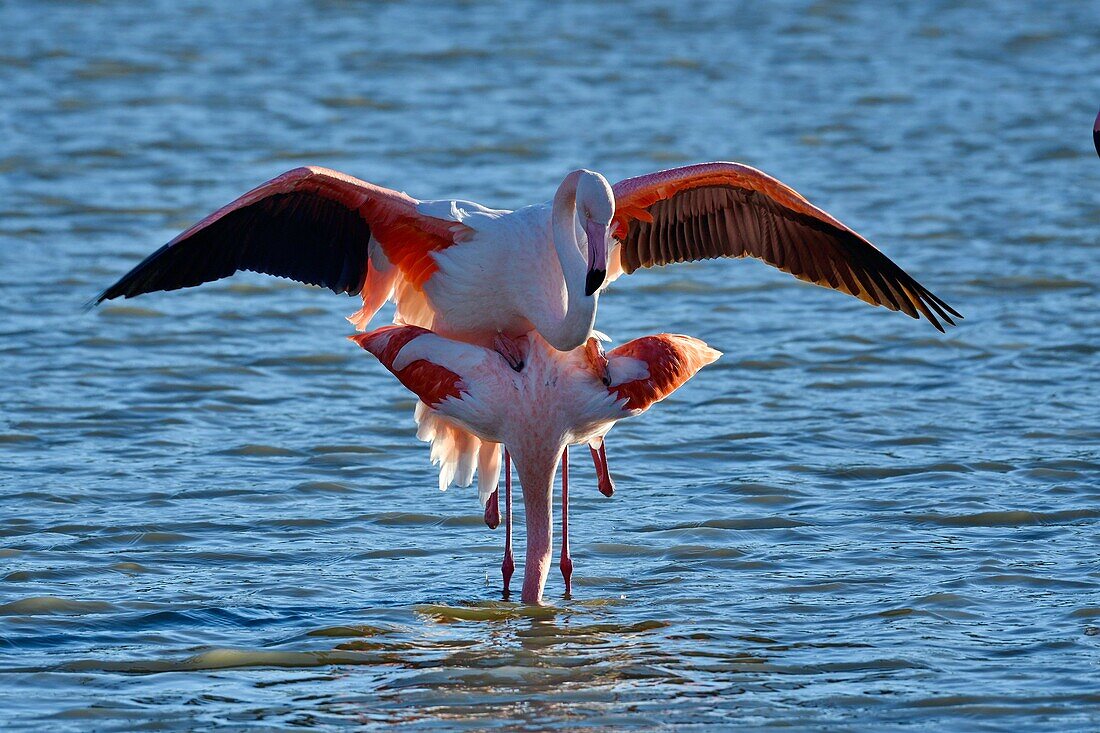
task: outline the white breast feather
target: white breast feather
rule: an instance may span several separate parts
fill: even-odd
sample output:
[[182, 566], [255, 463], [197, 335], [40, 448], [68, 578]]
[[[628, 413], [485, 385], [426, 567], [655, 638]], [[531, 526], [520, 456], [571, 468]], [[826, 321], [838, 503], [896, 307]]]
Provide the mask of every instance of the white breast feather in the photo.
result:
[[[431, 444], [430, 452], [431, 462], [439, 467], [439, 487], [442, 492], [454, 484], [464, 488], [472, 483], [475, 467], [480, 465], [484, 446], [481, 440], [462, 428], [450, 422], [444, 416], [418, 401], [414, 414], [418, 426], [417, 437]], [[484, 490], [484, 486], [490, 477], [485, 474], [479, 482], [479, 494]], [[486, 464], [490, 473], [492, 469], [486, 457]], [[495, 469], [499, 476], [499, 458]]]

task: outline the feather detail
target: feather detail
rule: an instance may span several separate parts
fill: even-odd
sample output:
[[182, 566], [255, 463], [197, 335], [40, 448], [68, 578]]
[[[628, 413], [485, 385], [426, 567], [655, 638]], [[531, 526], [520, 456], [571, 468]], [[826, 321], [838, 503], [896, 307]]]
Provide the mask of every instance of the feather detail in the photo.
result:
[[501, 471], [501, 450], [499, 444], [490, 442], [482, 441], [478, 456], [478, 479], [479, 501], [482, 507], [486, 505], [493, 493], [497, 490]]
[[[622, 409], [633, 411], [644, 410], [654, 403], [663, 399], [689, 379], [700, 369], [718, 359], [721, 353], [699, 340], [687, 336], [671, 334], [660, 334], [633, 340], [609, 352], [608, 357], [613, 375], [618, 364], [626, 359], [644, 364], [646, 368], [645, 375], [608, 387], [608, 391], [618, 397], [627, 399]], [[638, 369], [633, 365], [629, 365], [631, 370]]]

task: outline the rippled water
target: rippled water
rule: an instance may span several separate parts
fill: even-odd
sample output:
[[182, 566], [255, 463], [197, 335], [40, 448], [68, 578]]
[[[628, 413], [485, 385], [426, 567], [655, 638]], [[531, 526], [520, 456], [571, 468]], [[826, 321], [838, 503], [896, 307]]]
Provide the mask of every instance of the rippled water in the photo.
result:
[[[0, 5], [0, 370], [0, 721], [7, 729], [110, 730], [370, 725], [601, 728], [718, 724], [826, 729], [1082, 729], [1100, 727], [1100, 398], [1098, 394], [1100, 170], [1090, 139], [1100, 76], [1100, 17], [1091, 3], [845, 3], [809, 3], [458, 4], [447, 10], [401, 3], [7, 3]], [[84, 301], [182, 228], [260, 181], [301, 163], [329, 165], [424, 198], [455, 195], [507, 207], [547, 198], [570, 167], [593, 166], [614, 180], [666, 166], [718, 158], [744, 160], [776, 175], [863, 232], [968, 318], [950, 333], [791, 280], [756, 263], [711, 263], [648, 271], [620, 280], [601, 302], [599, 325], [617, 340], [675, 330], [702, 337], [727, 355], [665, 403], [612, 432], [609, 455], [620, 491], [604, 500], [585, 455], [574, 457], [574, 599], [553, 572], [544, 609], [499, 600], [501, 532], [484, 528], [472, 490], [438, 493], [425, 446], [414, 441], [410, 395], [345, 338], [353, 301], [282, 281], [250, 276], [82, 312]]]

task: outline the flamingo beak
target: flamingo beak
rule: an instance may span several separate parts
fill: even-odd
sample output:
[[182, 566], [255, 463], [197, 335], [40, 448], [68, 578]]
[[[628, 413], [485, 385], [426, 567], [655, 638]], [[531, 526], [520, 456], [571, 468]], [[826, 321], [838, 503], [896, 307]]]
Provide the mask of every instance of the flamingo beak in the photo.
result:
[[607, 227], [592, 219], [587, 219], [584, 225], [588, 246], [588, 270], [585, 285], [585, 294], [590, 297], [602, 286], [606, 277], [607, 265]]

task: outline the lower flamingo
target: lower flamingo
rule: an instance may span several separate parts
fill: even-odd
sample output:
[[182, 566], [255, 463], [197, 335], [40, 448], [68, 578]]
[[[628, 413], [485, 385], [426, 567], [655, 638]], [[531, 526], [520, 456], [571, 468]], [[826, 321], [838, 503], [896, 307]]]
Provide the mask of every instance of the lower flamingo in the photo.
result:
[[[699, 369], [717, 359], [721, 353], [692, 337], [664, 334], [635, 339], [603, 355], [592, 341], [570, 352], [557, 351], [533, 331], [519, 339], [527, 354], [524, 370], [516, 372], [500, 354], [490, 348], [452, 340], [415, 326], [389, 326], [350, 338], [372, 354], [426, 405], [435, 418], [464, 429], [487, 443], [504, 445], [506, 463], [514, 459], [522, 487], [527, 529], [527, 545], [521, 601], [539, 604], [550, 568], [552, 533], [552, 486], [557, 467], [571, 444], [589, 443], [599, 468], [600, 440], [617, 421], [640, 414], [690, 379]], [[572, 566], [568, 545], [568, 465], [563, 462], [563, 541], [561, 565], [568, 591]], [[506, 588], [512, 570], [510, 471], [506, 471], [505, 494], [506, 552], [502, 567]]]

